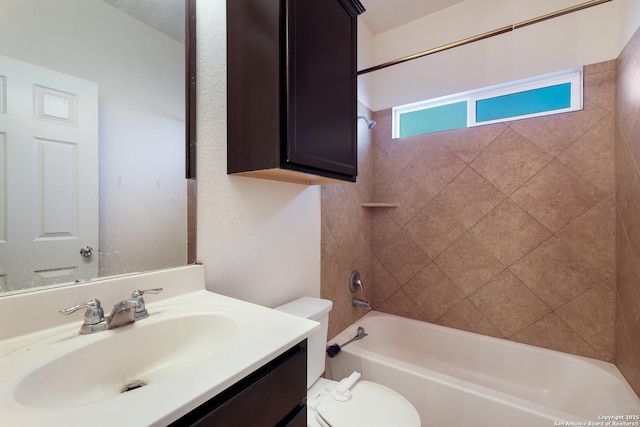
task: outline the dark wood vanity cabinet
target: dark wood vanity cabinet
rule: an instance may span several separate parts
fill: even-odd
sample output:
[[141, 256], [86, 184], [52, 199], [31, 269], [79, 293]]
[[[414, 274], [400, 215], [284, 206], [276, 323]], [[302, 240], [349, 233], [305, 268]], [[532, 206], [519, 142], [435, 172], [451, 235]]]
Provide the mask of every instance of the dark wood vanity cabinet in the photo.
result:
[[306, 417], [307, 345], [305, 340], [247, 376], [191, 412], [172, 423], [170, 427], [285, 427], [303, 427], [307, 426]]
[[227, 149], [228, 173], [310, 184], [317, 184], [335, 181], [355, 181], [357, 172], [357, 15], [365, 11], [359, 0], [227, 0], [228, 144]]

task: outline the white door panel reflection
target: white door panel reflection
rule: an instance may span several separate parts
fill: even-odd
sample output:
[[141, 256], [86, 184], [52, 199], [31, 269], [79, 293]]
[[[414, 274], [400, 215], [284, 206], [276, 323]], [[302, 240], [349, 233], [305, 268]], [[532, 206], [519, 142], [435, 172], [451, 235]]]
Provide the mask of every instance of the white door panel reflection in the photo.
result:
[[4, 98], [5, 112], [0, 114], [0, 151], [5, 161], [0, 163], [2, 180], [12, 181], [3, 187], [7, 194], [0, 193], [1, 210], [4, 214], [4, 230], [0, 234], [0, 275], [5, 277], [0, 292], [92, 278], [98, 274], [98, 258], [82, 257], [79, 249], [86, 244], [98, 248], [98, 88], [96, 83], [0, 55], [0, 73], [4, 78]]

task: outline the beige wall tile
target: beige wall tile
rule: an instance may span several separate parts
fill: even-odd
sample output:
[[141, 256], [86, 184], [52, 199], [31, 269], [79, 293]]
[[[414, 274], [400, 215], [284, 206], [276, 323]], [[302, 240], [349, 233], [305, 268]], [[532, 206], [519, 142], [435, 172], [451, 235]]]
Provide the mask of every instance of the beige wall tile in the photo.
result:
[[326, 223], [329, 233], [342, 215], [345, 207], [346, 202], [352, 202], [347, 198], [350, 198], [344, 185], [331, 185], [322, 187], [321, 192], [321, 218]]
[[485, 216], [505, 198], [505, 196], [476, 172], [472, 169], [468, 167], [457, 176], [454, 180], [441, 191], [435, 199], [435, 201], [468, 230]]
[[431, 197], [412, 180], [410, 175], [394, 163], [381, 151], [374, 148], [373, 152], [373, 160], [376, 173], [373, 178], [373, 196], [369, 202], [398, 203], [398, 207], [386, 211], [394, 220], [398, 225], [403, 226], [423, 208], [424, 208]]
[[[377, 123], [375, 128], [371, 130], [371, 135], [373, 147], [379, 149], [383, 152], [388, 155], [393, 151], [395, 141], [391, 139], [392, 129], [391, 109], [373, 113], [373, 118]], [[387, 112], [388, 110], [388, 114], [384, 114]]]
[[482, 220], [471, 229], [470, 233], [481, 243], [505, 266], [509, 266], [551, 237], [551, 233], [509, 199], [504, 201]]
[[626, 330], [630, 330], [640, 315], [640, 260], [631, 247], [629, 240], [625, 236], [621, 224], [617, 230], [619, 230], [621, 235], [617, 240], [617, 290], [620, 296], [620, 314], [625, 326]]
[[[588, 101], [609, 112], [614, 112], [616, 103], [615, 100], [615, 89], [617, 74], [615, 65], [615, 61], [604, 62], [601, 70], [592, 69], [589, 73], [585, 68], [584, 79], [584, 98]], [[608, 66], [608, 69], [604, 69]]]
[[377, 258], [373, 257], [372, 266], [372, 273], [373, 275], [370, 288], [368, 284], [365, 284], [365, 294], [370, 296], [372, 307], [377, 310], [384, 302], [400, 288], [400, 285], [382, 265]]
[[553, 156], [557, 156], [570, 145], [579, 138], [605, 115], [607, 111], [588, 101], [585, 101], [583, 110], [563, 114], [559, 114], [515, 121], [510, 124], [511, 128]]
[[640, 394], [640, 373], [638, 370], [638, 362], [640, 359], [640, 322], [636, 322], [635, 324], [629, 333], [629, 342], [634, 360], [633, 362], [635, 373], [631, 374], [632, 378], [631, 384], [634, 389], [639, 396]]
[[[431, 133], [411, 136], [401, 138], [391, 139], [391, 134], [388, 135], [388, 148], [385, 152], [390, 159], [398, 166], [404, 169], [416, 158], [426, 159], [430, 159], [435, 162], [439, 159], [452, 154], [444, 144], [446, 137], [446, 133]], [[441, 163], [433, 163], [438, 165]]]
[[492, 125], [479, 126], [473, 128], [461, 129], [443, 133], [444, 139], [444, 144], [461, 159], [467, 163], [471, 162], [497, 138], [508, 128], [503, 124], [494, 124]]
[[434, 259], [465, 233], [465, 229], [452, 217], [436, 203], [431, 201], [403, 228], [407, 233], [426, 253], [432, 259]]
[[406, 294], [404, 290], [401, 289], [397, 291], [389, 298], [385, 302], [380, 308], [381, 311], [404, 317], [423, 321], [427, 320], [423, 313], [415, 302]]
[[550, 314], [512, 337], [513, 340], [529, 344], [551, 349], [595, 358], [599, 358], [599, 353], [594, 349], [585, 341], [564, 321], [554, 314]]
[[556, 314], [562, 319], [601, 355], [600, 358], [611, 361], [614, 357], [615, 345], [615, 325], [616, 295], [615, 280], [612, 278], [590, 290], [557, 310]]
[[617, 122], [622, 132], [623, 137], [627, 140], [631, 140], [633, 136], [632, 131], [637, 114], [640, 109], [640, 97], [637, 96], [637, 87], [638, 75], [640, 72], [640, 54], [637, 48], [629, 53], [629, 55], [619, 62], [616, 96], [616, 112]]
[[617, 133], [616, 144], [616, 205], [632, 247], [636, 253], [640, 253], [640, 221], [636, 220], [640, 217], [640, 173], [624, 139], [619, 133]]
[[445, 313], [459, 302], [464, 299], [464, 295], [433, 262], [417, 274], [408, 282], [402, 287], [407, 295], [412, 298], [424, 314], [425, 318], [429, 321], [433, 321]]
[[559, 160], [577, 174], [606, 194], [612, 193], [615, 188], [615, 129], [615, 114], [609, 113], [558, 157]]
[[[617, 59], [612, 59], [612, 60], [600, 62], [601, 63], [591, 64], [585, 65], [583, 69], [584, 75], [588, 75], [592, 74], [601, 73], [607, 71], [616, 71], [617, 67]], [[615, 92], [615, 86], [612, 90]]]
[[537, 173], [552, 160], [551, 156], [519, 134], [510, 128], [504, 132], [479, 156], [471, 163], [471, 167], [484, 177], [506, 195], [510, 195]]
[[411, 160], [407, 165], [405, 169], [410, 172], [412, 178], [426, 193], [432, 197], [436, 196], [440, 191], [465, 169], [466, 164], [450, 151], [443, 144], [435, 142], [428, 150], [423, 151], [420, 156], [415, 156], [411, 155]]
[[499, 273], [505, 268], [494, 256], [471, 235], [467, 233], [457, 241], [444, 252], [434, 261], [439, 268], [462, 290], [465, 296], [471, 294]]
[[533, 178], [511, 196], [511, 200], [513, 201], [549, 230], [554, 233], [558, 231], [579, 216], [600, 202], [606, 195], [579, 177], [555, 159], [543, 169]]
[[548, 306], [542, 301], [514, 275], [507, 270], [497, 276], [469, 297], [469, 299], [478, 309], [500, 332], [504, 337], [509, 337], [535, 322], [551, 312]]
[[385, 212], [379, 210], [373, 213], [372, 246], [372, 251], [375, 256], [385, 268], [401, 285], [405, 283], [424, 267], [431, 261], [427, 254], [415, 243], [411, 237], [402, 230]]
[[472, 303], [467, 299], [465, 299], [448, 311], [434, 322], [438, 324], [449, 327], [496, 337], [503, 338], [500, 333]]
[[[630, 335], [623, 323], [621, 316], [622, 307], [619, 304], [616, 316], [615, 364], [639, 396], [640, 394], [640, 370], [638, 370], [638, 362], [640, 354], [637, 355], [633, 350], [630, 339]], [[618, 304], [620, 300], [620, 295], [618, 295]]]
[[597, 269], [585, 258], [575, 251], [567, 244], [556, 238], [552, 237], [544, 243], [509, 268], [512, 272], [552, 309], [560, 307], [607, 279], [607, 275]]
[[593, 267], [601, 271], [608, 277], [613, 277], [615, 273], [615, 232], [616, 216], [615, 199], [613, 194], [604, 200], [557, 233], [558, 238], [569, 245], [572, 249], [588, 260]]

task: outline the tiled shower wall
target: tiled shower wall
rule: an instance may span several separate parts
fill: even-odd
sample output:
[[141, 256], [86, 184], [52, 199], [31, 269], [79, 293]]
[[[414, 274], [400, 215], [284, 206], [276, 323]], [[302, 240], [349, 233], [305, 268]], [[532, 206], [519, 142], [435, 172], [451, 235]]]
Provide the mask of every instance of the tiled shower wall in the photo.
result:
[[[359, 177], [360, 191], [348, 187], [323, 189], [323, 227], [334, 232], [323, 238], [322, 293], [326, 298], [344, 300], [345, 271], [365, 265], [365, 292], [376, 310], [610, 361], [614, 357], [615, 293], [615, 210], [614, 196], [615, 60], [585, 67], [585, 107], [582, 111], [506, 123], [392, 140], [390, 110], [374, 113], [377, 123], [365, 161], [373, 163], [373, 173]], [[352, 255], [349, 248], [355, 236], [349, 224], [367, 229], [371, 223], [369, 260], [364, 249]], [[330, 322], [330, 337], [364, 312], [343, 305]], [[363, 208], [356, 204], [365, 195], [373, 202], [399, 203], [397, 208]], [[344, 228], [339, 230], [324, 223], [339, 220]], [[340, 214], [331, 206], [339, 203], [346, 215]], [[340, 292], [335, 291], [334, 280], [340, 282]]]
[[399, 202], [398, 208], [375, 211], [373, 219], [373, 250], [374, 304], [379, 310], [457, 328], [606, 360], [614, 357], [615, 264], [614, 143], [615, 61], [585, 67], [584, 86], [584, 110], [575, 112], [395, 140], [390, 139], [390, 111], [376, 113], [379, 126], [374, 134], [374, 200]]
[[639, 166], [640, 160], [640, 30], [628, 44], [618, 59], [617, 101], [616, 116], [616, 189], [617, 223], [616, 231], [617, 271], [617, 301], [618, 307], [616, 319], [616, 364], [638, 394], [640, 394], [640, 324], [638, 320], [640, 313], [640, 171]]
[[[321, 297], [332, 300], [334, 305], [329, 317], [329, 338], [333, 337], [367, 312], [367, 310], [353, 307], [350, 302], [354, 296], [368, 300], [372, 292], [372, 280], [371, 267], [372, 263], [371, 238], [371, 214], [361, 207], [362, 203], [368, 202], [372, 193], [372, 172], [373, 160], [371, 156], [371, 142], [372, 132], [368, 129], [365, 120], [358, 120], [358, 179], [356, 184], [324, 185], [321, 190], [321, 247]], [[360, 292], [354, 295], [349, 291], [349, 278], [353, 270], [358, 270], [364, 283], [364, 295]], [[371, 119], [371, 111], [360, 104], [357, 114]]]

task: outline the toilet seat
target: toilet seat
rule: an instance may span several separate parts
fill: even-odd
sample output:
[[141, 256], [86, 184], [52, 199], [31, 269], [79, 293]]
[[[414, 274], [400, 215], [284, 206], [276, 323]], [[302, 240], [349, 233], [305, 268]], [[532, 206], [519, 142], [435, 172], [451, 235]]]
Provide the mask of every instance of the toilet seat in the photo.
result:
[[332, 392], [338, 382], [325, 380], [319, 384], [315, 384], [309, 391], [307, 404], [310, 418], [318, 419], [318, 426], [327, 425], [331, 427], [387, 427], [391, 426], [420, 427], [420, 418], [416, 410], [407, 399], [393, 390], [380, 384], [362, 380], [358, 381], [350, 390], [352, 397], [347, 401], [339, 401], [333, 398]]

